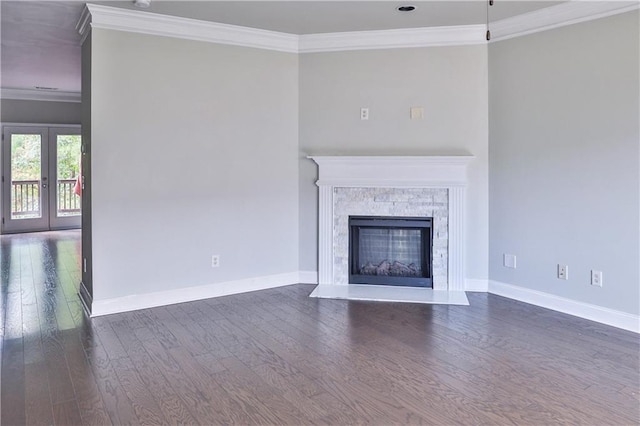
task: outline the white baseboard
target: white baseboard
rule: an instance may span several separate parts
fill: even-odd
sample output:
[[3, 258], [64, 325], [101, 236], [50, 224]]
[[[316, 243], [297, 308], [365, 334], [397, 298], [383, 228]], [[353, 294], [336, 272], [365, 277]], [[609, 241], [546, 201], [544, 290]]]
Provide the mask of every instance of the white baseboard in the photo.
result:
[[487, 292], [489, 287], [489, 283], [488, 279], [471, 279], [467, 278], [465, 281], [465, 291], [474, 292]]
[[316, 271], [299, 271], [299, 280], [298, 282], [302, 284], [318, 284], [318, 272]]
[[207, 285], [168, 290], [101, 300], [93, 300], [91, 312], [91, 317], [106, 315], [142, 309], [186, 302], [222, 296], [248, 292], [295, 284], [299, 282], [300, 272], [293, 272], [218, 283]]
[[542, 307], [623, 329], [637, 333], [640, 333], [640, 316], [631, 314], [573, 300], [501, 282], [490, 280], [488, 291], [490, 293]]
[[[297, 271], [288, 273], [224, 282], [207, 285], [168, 290], [101, 300], [93, 300], [91, 312], [92, 317], [100, 316], [148, 308], [254, 291], [289, 285], [298, 283], [317, 284], [319, 274], [315, 271]], [[573, 300], [497, 281], [480, 279], [465, 279], [465, 291], [478, 292], [486, 292], [572, 315], [630, 331], [640, 333], [640, 316], [631, 314]]]

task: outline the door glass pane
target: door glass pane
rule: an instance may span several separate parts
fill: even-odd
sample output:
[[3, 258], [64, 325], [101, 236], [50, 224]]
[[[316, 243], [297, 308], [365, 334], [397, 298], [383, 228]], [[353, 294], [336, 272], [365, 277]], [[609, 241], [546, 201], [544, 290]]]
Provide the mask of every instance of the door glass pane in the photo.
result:
[[77, 216], [81, 214], [81, 204], [80, 200], [81, 188], [79, 179], [80, 171], [81, 139], [81, 135], [58, 135], [56, 143], [57, 161], [57, 187], [56, 191], [57, 209], [57, 216], [62, 217]]
[[41, 183], [42, 169], [41, 158], [42, 142], [40, 134], [11, 134], [11, 219], [28, 219], [39, 218], [42, 216], [41, 207]]

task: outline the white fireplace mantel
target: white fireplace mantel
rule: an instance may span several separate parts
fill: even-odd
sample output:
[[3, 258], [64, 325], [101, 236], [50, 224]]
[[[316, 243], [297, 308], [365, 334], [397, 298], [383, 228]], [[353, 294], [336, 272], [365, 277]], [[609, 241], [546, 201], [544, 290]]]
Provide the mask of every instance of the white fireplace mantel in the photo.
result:
[[439, 188], [448, 190], [448, 263], [447, 284], [434, 285], [433, 290], [443, 290], [451, 292], [464, 292], [464, 235], [465, 189], [467, 181], [467, 166], [474, 157], [470, 155], [462, 156], [308, 156], [319, 165], [319, 180], [316, 182], [319, 188], [319, 265], [318, 282], [320, 286], [335, 285], [333, 272], [334, 264], [334, 196], [335, 188]]
[[437, 187], [466, 186], [466, 173], [467, 164], [475, 157], [471, 156], [308, 156], [319, 165], [319, 175], [318, 186], [381, 187]]

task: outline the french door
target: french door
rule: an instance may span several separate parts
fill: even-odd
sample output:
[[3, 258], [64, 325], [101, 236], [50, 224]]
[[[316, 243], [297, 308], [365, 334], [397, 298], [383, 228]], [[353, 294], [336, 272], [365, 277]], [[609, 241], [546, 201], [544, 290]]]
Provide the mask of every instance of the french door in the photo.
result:
[[81, 139], [79, 126], [52, 127], [30, 126], [4, 126], [2, 137], [2, 233], [10, 233], [79, 228], [81, 224], [80, 196], [81, 192], [79, 177], [80, 172]]

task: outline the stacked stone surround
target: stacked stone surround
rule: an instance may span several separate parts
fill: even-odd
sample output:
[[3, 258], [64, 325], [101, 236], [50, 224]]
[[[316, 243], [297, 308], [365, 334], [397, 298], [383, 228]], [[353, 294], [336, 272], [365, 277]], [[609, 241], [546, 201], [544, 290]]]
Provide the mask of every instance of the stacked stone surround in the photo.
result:
[[371, 188], [349, 187], [335, 187], [333, 197], [333, 250], [334, 254], [333, 273], [333, 280], [335, 284], [348, 284], [349, 228], [348, 222], [349, 216], [390, 216], [433, 217], [433, 273], [434, 287], [442, 285], [446, 287], [448, 280], [448, 224], [449, 210], [448, 189], [444, 188]]

